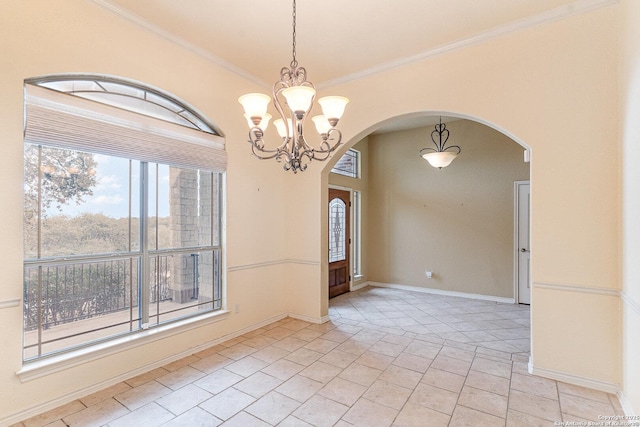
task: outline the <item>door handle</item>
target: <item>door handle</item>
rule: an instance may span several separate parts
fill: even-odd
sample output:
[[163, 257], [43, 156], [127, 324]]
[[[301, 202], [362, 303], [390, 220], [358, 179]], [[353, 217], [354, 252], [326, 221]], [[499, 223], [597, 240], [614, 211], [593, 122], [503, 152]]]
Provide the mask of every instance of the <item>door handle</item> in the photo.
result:
[[530, 250], [528, 250], [525, 248], [521, 248], [520, 251], [521, 252], [523, 253], [530, 252]]

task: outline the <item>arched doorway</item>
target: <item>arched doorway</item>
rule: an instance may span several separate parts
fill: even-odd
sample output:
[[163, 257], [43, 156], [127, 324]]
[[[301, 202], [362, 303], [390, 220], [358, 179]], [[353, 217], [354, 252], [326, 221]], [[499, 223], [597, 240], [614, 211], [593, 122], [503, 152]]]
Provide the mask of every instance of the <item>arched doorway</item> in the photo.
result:
[[[462, 146], [462, 154], [447, 168], [440, 170], [434, 169], [418, 156], [418, 151], [430, 142], [429, 135], [440, 116], [412, 116], [389, 121], [348, 147], [362, 153], [362, 170], [360, 188], [364, 188], [360, 197], [365, 201], [360, 222], [366, 225], [362, 233], [362, 251], [363, 277], [352, 282], [351, 291], [368, 285], [403, 288], [426, 292], [469, 297], [506, 303], [517, 303], [518, 257], [516, 250], [515, 182], [529, 182], [529, 153], [527, 148], [492, 127], [476, 121], [449, 114], [443, 119], [451, 133], [451, 143]], [[345, 179], [329, 173], [328, 186], [345, 185]]]

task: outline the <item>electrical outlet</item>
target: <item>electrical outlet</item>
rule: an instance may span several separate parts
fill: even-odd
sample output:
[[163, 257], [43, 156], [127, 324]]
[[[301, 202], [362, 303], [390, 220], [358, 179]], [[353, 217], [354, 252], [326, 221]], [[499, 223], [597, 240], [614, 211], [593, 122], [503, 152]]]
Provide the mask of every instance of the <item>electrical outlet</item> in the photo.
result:
[[237, 304], [235, 306], [235, 311], [234, 311], [236, 314], [240, 312], [240, 306], [241, 305]]
[[426, 269], [425, 274], [427, 278], [428, 279], [432, 279], [433, 277], [433, 272], [429, 270], [427, 270]]

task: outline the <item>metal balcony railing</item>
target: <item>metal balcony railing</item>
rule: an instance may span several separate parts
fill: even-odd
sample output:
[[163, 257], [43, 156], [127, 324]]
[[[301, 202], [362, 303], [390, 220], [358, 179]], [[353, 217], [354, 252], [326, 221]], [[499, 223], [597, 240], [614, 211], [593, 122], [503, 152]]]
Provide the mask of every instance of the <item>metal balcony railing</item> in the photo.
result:
[[[25, 358], [36, 356], [67, 347], [74, 337], [87, 336], [102, 338], [140, 328], [139, 289], [142, 255], [128, 255], [113, 255], [84, 258], [33, 261], [25, 262], [24, 275], [24, 304]], [[148, 293], [149, 315], [154, 317], [154, 324], [160, 323], [160, 315], [165, 321], [187, 314], [193, 314], [202, 309], [217, 309], [221, 307], [218, 250], [208, 250], [198, 253], [183, 251], [150, 255], [149, 266]], [[204, 279], [209, 290], [199, 299], [202, 270], [211, 272]], [[174, 301], [175, 297], [186, 292], [189, 297]], [[67, 340], [67, 343], [51, 344]]]

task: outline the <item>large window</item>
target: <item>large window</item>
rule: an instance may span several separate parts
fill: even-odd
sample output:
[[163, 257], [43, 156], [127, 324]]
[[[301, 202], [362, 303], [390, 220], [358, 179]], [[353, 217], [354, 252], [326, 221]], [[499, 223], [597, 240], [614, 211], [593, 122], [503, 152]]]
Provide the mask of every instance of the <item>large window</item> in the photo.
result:
[[[181, 318], [212, 312], [222, 307], [221, 282], [221, 178], [226, 162], [222, 138], [195, 112], [170, 97], [163, 104], [161, 93], [155, 90], [145, 95], [146, 88], [126, 82], [75, 77], [71, 79], [30, 81], [26, 86], [26, 112], [24, 170], [24, 360], [32, 359], [149, 328]], [[101, 93], [103, 87], [115, 88], [131, 97]], [[87, 92], [74, 93], [73, 88], [90, 86], [97, 90], [98, 95]], [[144, 97], [153, 98], [152, 114], [145, 114]], [[160, 115], [158, 104], [166, 107]], [[173, 109], [179, 117], [171, 119]], [[102, 102], [103, 95], [111, 102]]]

